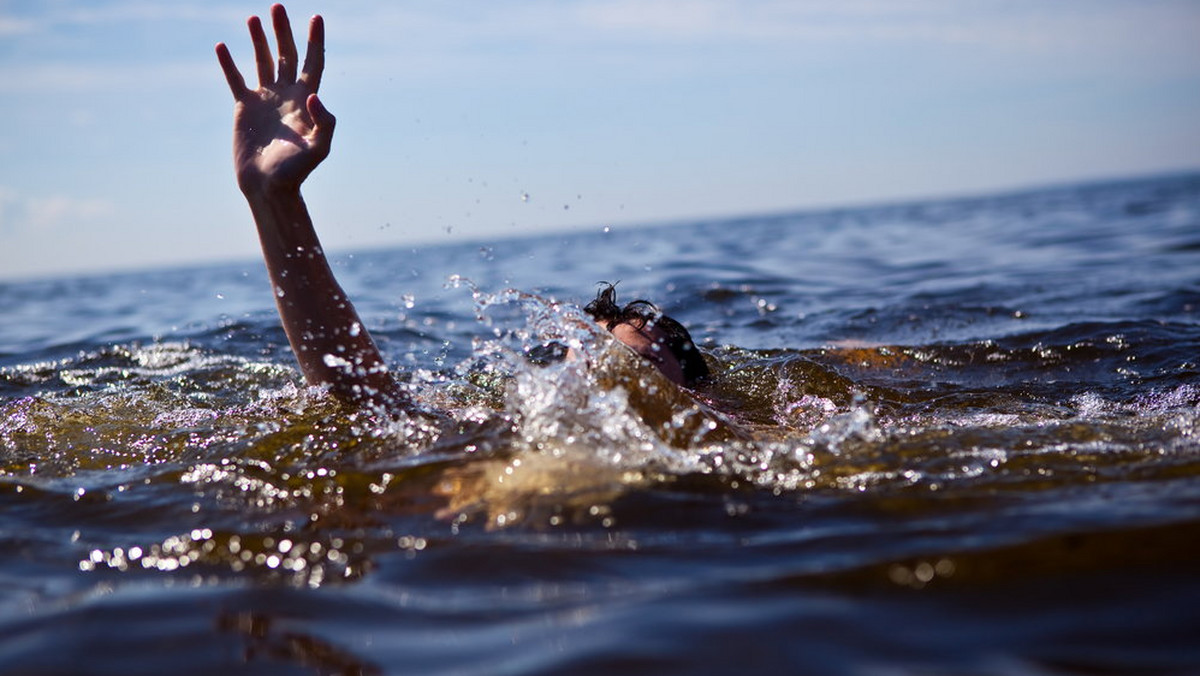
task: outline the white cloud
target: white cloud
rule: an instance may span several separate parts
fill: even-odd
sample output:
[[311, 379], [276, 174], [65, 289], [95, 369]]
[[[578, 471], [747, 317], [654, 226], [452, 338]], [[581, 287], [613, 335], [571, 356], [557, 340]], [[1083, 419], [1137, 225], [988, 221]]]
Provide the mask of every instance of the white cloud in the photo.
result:
[[[367, 66], [432, 77], [477, 71], [521, 73], [587, 53], [651, 68], [675, 46], [698, 48], [729, 46], [771, 49], [785, 59], [802, 60], [820, 52], [864, 53], [873, 47], [974, 46], [1016, 56], [1065, 55], [1068, 63], [1089, 64], [1096, 69], [1152, 67], [1195, 72], [1200, 61], [1200, 44], [1193, 26], [1200, 25], [1200, 4], [1183, 0], [1155, 0], [1133, 3], [999, 1], [897, 0], [843, 0], [837, 3], [794, 0], [525, 0], [521, 2], [387, 3], [328, 4], [331, 64]], [[249, 7], [246, 3], [152, 2], [128, 0], [107, 2], [47, 4], [40, 14], [0, 16], [0, 35], [26, 40], [68, 36], [72, 30], [112, 31], [136, 24], [141, 31], [201, 31], [228, 42], [245, 69], [251, 60], [243, 20]], [[211, 55], [188, 42], [188, 52], [148, 54], [144, 60], [131, 60], [126, 52], [119, 62], [95, 52], [64, 60], [60, 54], [24, 59], [9, 57], [0, 62], [0, 91], [33, 92], [115, 90], [212, 80], [214, 71]], [[294, 29], [300, 34], [311, 2], [292, 7]], [[124, 44], [137, 44], [131, 32]]]
[[655, 35], [660, 38], [674, 37], [697, 38], [707, 38], [726, 34], [742, 13], [738, 8], [720, 0], [697, 0], [693, 2], [682, 2], [678, 0], [614, 0], [616, 1], [583, 3], [576, 6], [577, 18], [582, 25], [602, 31], [610, 35], [632, 32]]
[[127, 64], [79, 63], [37, 63], [21, 65], [0, 64], [0, 92], [41, 93], [57, 92], [74, 93], [102, 91], [161, 90], [167, 87], [191, 87], [193, 83], [213, 79], [213, 72], [217, 70], [214, 57], [211, 63], [196, 59], [188, 62]]
[[1200, 4], [1186, 0], [1150, 0], [1134, 3], [1069, 0], [1049, 4], [1032, 0], [843, 0], [837, 3], [794, 0], [528, 0], [516, 3], [416, 3], [336, 5], [328, 9], [331, 57], [355, 64], [374, 62], [405, 72], [436, 76], [449, 72], [522, 70], [589, 54], [653, 68], [653, 60], [668, 58], [672, 49], [731, 48], [771, 52], [788, 61], [873, 54], [870, 50], [973, 48], [1006, 58], [1029, 58], [1104, 72], [1116, 67], [1131, 72], [1149, 68], [1184, 73], [1200, 71], [1200, 44], [1194, 27], [1200, 24]]
[[8, 16], [0, 15], [0, 36], [8, 37], [13, 36], [31, 33], [35, 30], [35, 23], [29, 20]]
[[62, 195], [34, 196], [23, 195], [10, 188], [0, 186], [0, 232], [45, 231], [54, 230], [67, 225], [74, 225], [112, 214], [115, 210], [115, 205], [107, 200], [88, 198], [81, 198]]
[[[1122, 5], [1069, 2], [1051, 4], [987, 1], [967, 3], [943, 0], [843, 0], [839, 2], [806, 2], [802, 0], [583, 0], [567, 3], [544, 0], [531, 0], [519, 3], [444, 3], [392, 5], [363, 4], [329, 9], [330, 14], [356, 19], [354, 28], [331, 26], [331, 32], [353, 30], [356, 36], [393, 41], [400, 35], [435, 41], [442, 38], [455, 43], [458, 37], [529, 37], [539, 41], [699, 39], [709, 41], [808, 38], [884, 37], [899, 39], [960, 41], [966, 39], [1025, 44], [1032, 33], [1040, 39], [1055, 36], [1057, 42], [1074, 40], [1100, 29], [1107, 39], [1139, 23], [1183, 38], [1178, 26], [1183, 19], [1200, 17], [1200, 9], [1193, 3], [1169, 0]], [[1128, 39], [1148, 39], [1131, 34]]]
[[577, 26], [597, 37], [654, 40], [693, 40], [752, 43], [771, 41], [798, 45], [811, 41], [844, 43], [847, 49], [878, 41], [920, 44], [970, 44], [1013, 50], [1136, 49], [1167, 49], [1199, 55], [1196, 26], [1200, 24], [1200, 5], [1186, 0], [1162, 0], [1136, 3], [975, 1], [919, 0], [843, 0], [839, 2], [807, 2], [800, 0], [595, 0], [564, 5], [576, 14]]
[[141, 0], [86, 3], [56, 3], [37, 7], [38, 12], [32, 17], [0, 17], [0, 32], [6, 23], [11, 21], [23, 32], [34, 30], [52, 30], [56, 25], [97, 26], [118, 23], [130, 23], [176, 21], [217, 23], [244, 18], [244, 10], [207, 3], [177, 2], [148, 2]]

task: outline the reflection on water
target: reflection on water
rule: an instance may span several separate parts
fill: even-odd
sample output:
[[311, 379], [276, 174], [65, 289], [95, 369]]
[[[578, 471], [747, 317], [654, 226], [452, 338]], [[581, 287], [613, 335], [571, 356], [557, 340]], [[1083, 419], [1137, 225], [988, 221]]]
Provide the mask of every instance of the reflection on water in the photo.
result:
[[[967, 200], [796, 215], [504, 243], [381, 253], [342, 259], [337, 269], [418, 408], [397, 416], [345, 409], [299, 380], [257, 264], [1, 285], [0, 396], [0, 662], [23, 673], [183, 673], [723, 673], [783, 668], [818, 673], [1182, 673], [1199, 670], [1200, 564], [1200, 368], [1200, 180], [1184, 177]], [[623, 295], [652, 298], [691, 327], [718, 377], [694, 391], [680, 391], [585, 320], [570, 300], [590, 297], [595, 280], [620, 278]], [[574, 348], [568, 359], [543, 364], [529, 353], [550, 340]], [[529, 259], [558, 261], [556, 279], [540, 279]]]

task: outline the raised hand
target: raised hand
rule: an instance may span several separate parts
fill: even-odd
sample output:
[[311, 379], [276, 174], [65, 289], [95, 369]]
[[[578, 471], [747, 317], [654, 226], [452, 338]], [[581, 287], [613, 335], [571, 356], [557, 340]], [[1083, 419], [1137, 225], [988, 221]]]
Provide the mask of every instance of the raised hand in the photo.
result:
[[298, 55], [286, 11], [282, 5], [274, 4], [270, 11], [278, 48], [278, 64], [273, 58], [262, 23], [258, 17], [252, 17], [247, 21], [255, 55], [258, 88], [249, 88], [224, 42], [216, 46], [217, 57], [235, 100], [233, 145], [235, 171], [239, 185], [244, 193], [259, 192], [275, 188], [296, 189], [330, 151], [335, 119], [319, 100], [317, 94], [324, 66], [324, 24], [321, 16], [314, 16], [310, 23], [307, 50], [303, 67], [298, 73]]
[[224, 44], [216, 45], [217, 56], [235, 100], [234, 129], [234, 162], [238, 181], [254, 218], [282, 324], [303, 373], [310, 383], [328, 387], [333, 394], [348, 403], [393, 409], [405, 406], [407, 399], [391, 377], [378, 349], [329, 266], [299, 188], [302, 182], [329, 153], [335, 120], [316, 97], [324, 65], [324, 25], [319, 15], [311, 20], [307, 53], [302, 70], [297, 69], [297, 52], [285, 9], [276, 3], [270, 12], [278, 46], [278, 63], [273, 59], [263, 26], [256, 16], [247, 21], [255, 53], [258, 87], [250, 90]]

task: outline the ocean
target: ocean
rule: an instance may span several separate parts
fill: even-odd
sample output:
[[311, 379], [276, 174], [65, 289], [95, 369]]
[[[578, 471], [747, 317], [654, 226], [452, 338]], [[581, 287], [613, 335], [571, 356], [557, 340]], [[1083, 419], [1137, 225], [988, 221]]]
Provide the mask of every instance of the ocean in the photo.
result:
[[[6, 675], [201, 674], [645, 674], [1012, 675], [1200, 673], [1200, 173], [949, 199], [709, 220], [334, 256], [333, 267], [416, 407], [394, 415], [344, 408], [298, 376], [260, 261], [0, 283], [0, 672]], [[647, 298], [688, 326], [716, 375], [691, 391], [678, 390], [579, 313], [602, 281], [617, 282], [621, 299]], [[575, 347], [572, 359], [544, 362], [538, 349], [551, 341]]]

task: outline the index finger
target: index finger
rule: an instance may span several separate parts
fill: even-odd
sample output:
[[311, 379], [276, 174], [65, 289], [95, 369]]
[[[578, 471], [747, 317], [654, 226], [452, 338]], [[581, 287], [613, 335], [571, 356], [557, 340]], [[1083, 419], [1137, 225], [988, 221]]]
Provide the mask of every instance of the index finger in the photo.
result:
[[227, 46], [223, 43], [217, 43], [215, 50], [221, 67], [235, 100], [241, 100], [248, 91], [243, 77], [237, 67]]
[[310, 22], [307, 48], [305, 60], [299, 81], [310, 87], [313, 92], [318, 91], [324, 68], [324, 59], [325, 39], [323, 18], [319, 15], [314, 15]]

